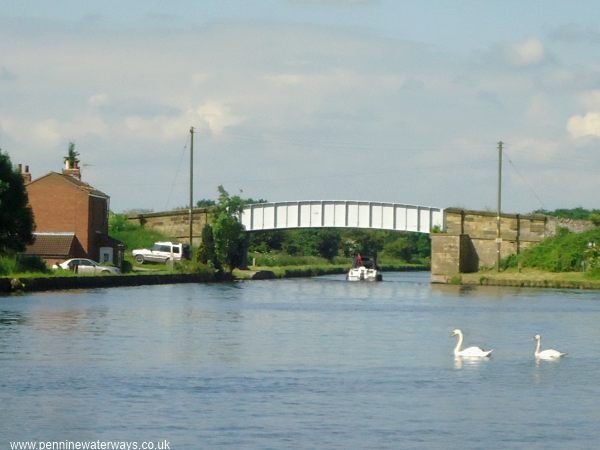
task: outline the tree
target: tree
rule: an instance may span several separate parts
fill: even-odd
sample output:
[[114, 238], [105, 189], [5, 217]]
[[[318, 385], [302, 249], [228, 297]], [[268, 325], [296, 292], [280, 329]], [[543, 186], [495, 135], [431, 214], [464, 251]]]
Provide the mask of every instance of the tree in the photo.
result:
[[241, 212], [245, 203], [239, 196], [230, 196], [222, 186], [218, 186], [219, 198], [216, 207], [216, 211], [213, 220], [212, 227], [215, 246], [215, 251], [217, 258], [222, 265], [228, 269], [230, 273], [237, 267], [244, 265], [246, 258], [247, 239], [244, 227], [239, 220]]
[[74, 141], [69, 143], [68, 151], [68, 155], [64, 157], [65, 162], [69, 161], [69, 167], [72, 168], [76, 167], [76, 163], [80, 162], [78, 161], [79, 152], [75, 151], [75, 145]]
[[213, 229], [210, 224], [206, 224], [202, 230], [202, 239], [197, 256], [199, 262], [212, 266], [215, 270], [219, 271], [223, 270], [221, 264], [217, 257], [216, 252]]
[[364, 230], [354, 229], [351, 234], [352, 238], [350, 239], [345, 239], [344, 248], [346, 256], [352, 256], [357, 253], [368, 256], [376, 257], [379, 251], [383, 249], [385, 237], [385, 233], [369, 230]]
[[327, 228], [319, 231], [318, 236], [318, 251], [321, 256], [331, 261], [338, 255], [341, 242], [341, 236], [339, 231], [331, 228]]
[[212, 207], [217, 203], [213, 200], [209, 199], [201, 199], [196, 202], [196, 207], [201, 208], [207, 208]]
[[249, 233], [249, 252], [257, 252], [266, 253], [275, 250], [281, 250], [286, 237], [285, 231], [281, 230], [273, 230], [269, 231], [261, 231]]
[[0, 150], [0, 254], [23, 251], [27, 245], [32, 243], [34, 238], [32, 233], [35, 227], [32, 210], [28, 204], [28, 197], [22, 176], [18, 171], [14, 169], [9, 156]]

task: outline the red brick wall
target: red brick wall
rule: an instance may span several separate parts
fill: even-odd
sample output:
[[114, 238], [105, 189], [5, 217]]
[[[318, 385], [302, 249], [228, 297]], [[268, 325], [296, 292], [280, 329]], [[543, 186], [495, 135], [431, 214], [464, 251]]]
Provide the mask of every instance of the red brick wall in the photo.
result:
[[88, 231], [88, 224], [90, 215], [89, 198], [88, 193], [71, 184], [59, 174], [52, 173], [27, 185], [29, 201], [33, 211], [37, 231], [52, 232], [59, 232], [74, 231], [85, 251], [89, 253], [90, 237]]

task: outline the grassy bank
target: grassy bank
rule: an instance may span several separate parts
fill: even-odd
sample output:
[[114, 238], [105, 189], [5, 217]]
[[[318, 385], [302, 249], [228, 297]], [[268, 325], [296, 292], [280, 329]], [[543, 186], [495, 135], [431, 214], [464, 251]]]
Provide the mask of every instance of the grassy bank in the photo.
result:
[[511, 269], [500, 272], [496, 272], [492, 270], [481, 271], [476, 273], [463, 274], [453, 277], [448, 281], [453, 284], [476, 285], [514, 286], [521, 287], [559, 288], [580, 289], [600, 289], [600, 279], [585, 272], [550, 272], [537, 269], [528, 268], [523, 270]]
[[[347, 263], [321, 263], [274, 266], [252, 266], [247, 270], [243, 270], [235, 269], [234, 274], [235, 278], [240, 279], [251, 279], [255, 274], [260, 272], [265, 273], [271, 272], [277, 278], [306, 277], [339, 274], [345, 274], [349, 269], [351, 265]], [[380, 266], [382, 271], [424, 271], [429, 270], [429, 266], [418, 264], [409, 264], [401, 261], [396, 263], [390, 263]]]
[[566, 229], [560, 229], [556, 235], [546, 239], [534, 246], [526, 249], [517, 255], [513, 255], [502, 260], [500, 265], [501, 271], [497, 272], [493, 269], [483, 269], [475, 273], [460, 274], [449, 277], [432, 276], [433, 282], [445, 282], [453, 284], [511, 286], [558, 288], [600, 289], [600, 229], [599, 227], [580, 233], [571, 232]]

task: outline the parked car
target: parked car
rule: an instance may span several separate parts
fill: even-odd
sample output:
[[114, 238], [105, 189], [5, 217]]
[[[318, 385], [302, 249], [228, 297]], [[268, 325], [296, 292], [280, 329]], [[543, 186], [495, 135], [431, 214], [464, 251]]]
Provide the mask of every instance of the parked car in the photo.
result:
[[59, 264], [54, 264], [51, 269], [59, 269], [70, 270], [82, 274], [94, 274], [92, 275], [103, 274], [118, 275], [122, 273], [119, 268], [112, 266], [102, 265], [90, 259], [82, 258], [74, 258], [65, 261]]
[[151, 249], [136, 249], [132, 250], [132, 254], [137, 262], [141, 264], [148, 262], [152, 262], [165, 263], [172, 259], [175, 261], [179, 261], [183, 258], [188, 259], [190, 258], [190, 252], [189, 245], [185, 244], [168, 242], [156, 242]]

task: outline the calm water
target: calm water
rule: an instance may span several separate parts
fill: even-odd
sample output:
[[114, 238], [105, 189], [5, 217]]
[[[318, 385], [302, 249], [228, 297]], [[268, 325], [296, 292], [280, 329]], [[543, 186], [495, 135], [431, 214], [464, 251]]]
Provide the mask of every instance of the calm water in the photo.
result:
[[[349, 283], [338, 277], [206, 285], [173, 285], [34, 294], [0, 298], [0, 449], [17, 440], [72, 441], [169, 441], [171, 449], [221, 448], [244, 449], [381, 449], [385, 448], [528, 449], [591, 449], [600, 446], [600, 292], [495, 288], [463, 289], [451, 286], [430, 286], [428, 273], [386, 274], [382, 283]], [[492, 360], [455, 362], [451, 352], [456, 340], [448, 335], [457, 326], [466, 332], [465, 342], [495, 349]], [[542, 334], [542, 345], [570, 353], [563, 361], [535, 363], [533, 334]]]

